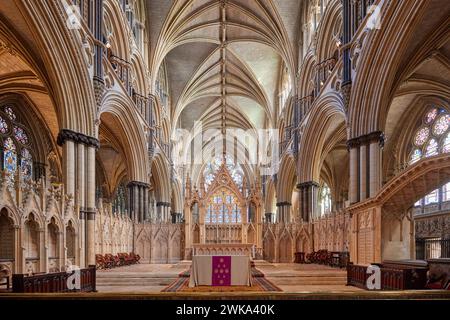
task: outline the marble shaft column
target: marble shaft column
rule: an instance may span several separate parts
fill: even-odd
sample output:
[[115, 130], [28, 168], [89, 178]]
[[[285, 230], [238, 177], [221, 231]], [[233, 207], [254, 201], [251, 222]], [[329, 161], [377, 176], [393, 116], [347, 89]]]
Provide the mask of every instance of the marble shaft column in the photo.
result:
[[318, 194], [319, 184], [313, 180], [308, 182], [304, 182], [297, 185], [297, 187], [300, 191], [300, 200], [301, 202], [299, 208], [301, 208], [300, 216], [304, 222], [309, 222], [317, 217], [317, 208]]
[[86, 254], [85, 250], [86, 244], [86, 197], [85, 190], [86, 186], [85, 182], [86, 178], [86, 169], [85, 165], [86, 155], [85, 151], [86, 147], [83, 143], [79, 143], [77, 147], [77, 193], [79, 210], [80, 228], [80, 239], [81, 247], [80, 258], [80, 262], [79, 262], [81, 266], [86, 266]]
[[367, 145], [365, 141], [361, 144], [360, 148], [359, 167], [360, 171], [359, 175], [360, 179], [360, 188], [359, 186], [360, 193], [359, 200], [362, 201], [366, 199], [367, 197], [368, 173], [367, 166], [368, 162], [367, 155]]
[[350, 205], [359, 201], [359, 141], [356, 139], [352, 139], [347, 142], [349, 153], [350, 168], [349, 191], [349, 197]]
[[96, 213], [95, 194], [95, 156], [96, 148], [93, 146], [87, 146], [87, 160], [86, 173], [87, 177], [86, 184], [86, 207], [86, 240], [87, 244], [86, 249], [87, 265], [95, 265], [95, 217]]
[[[95, 216], [95, 153], [99, 145], [98, 139], [67, 129], [62, 129], [59, 133], [57, 139], [57, 144], [63, 147], [63, 166], [65, 193], [72, 196], [74, 203], [79, 208], [79, 212], [74, 213], [79, 214], [80, 224], [78, 231], [78, 249], [77, 254], [80, 266], [85, 266], [89, 264], [95, 264], [95, 226], [94, 222]], [[91, 221], [86, 223], [85, 219]]]
[[144, 220], [144, 201], [145, 203], [144, 194], [144, 187], [145, 186], [141, 185], [139, 187], [139, 207], [139, 218], [138, 222], [141, 222], [141, 224]]
[[382, 183], [382, 149], [384, 145], [384, 134], [378, 131], [371, 134], [369, 141], [369, 188], [370, 189], [369, 196], [373, 197], [377, 194], [381, 187]]

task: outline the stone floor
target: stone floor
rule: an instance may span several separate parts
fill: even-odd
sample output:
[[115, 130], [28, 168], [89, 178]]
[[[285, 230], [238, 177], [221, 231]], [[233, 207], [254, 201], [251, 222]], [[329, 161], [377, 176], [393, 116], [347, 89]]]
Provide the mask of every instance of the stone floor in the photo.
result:
[[137, 293], [154, 293], [159, 292], [175, 280], [181, 272], [187, 270], [191, 264], [181, 264], [140, 264], [105, 270], [97, 270], [97, 288], [98, 292], [107, 292], [126, 293], [130, 292]]
[[[346, 281], [346, 271], [321, 265], [281, 264], [274, 264], [263, 261], [256, 261], [256, 267], [264, 273], [267, 278], [287, 293], [324, 292], [348, 292], [363, 291], [357, 288], [345, 285]], [[108, 270], [99, 270], [97, 273], [97, 291], [107, 293], [155, 293], [159, 292], [177, 278], [179, 273], [190, 268], [190, 263], [186, 261], [175, 264], [167, 264], [163, 265], [155, 264], [141, 264], [116, 268]]]

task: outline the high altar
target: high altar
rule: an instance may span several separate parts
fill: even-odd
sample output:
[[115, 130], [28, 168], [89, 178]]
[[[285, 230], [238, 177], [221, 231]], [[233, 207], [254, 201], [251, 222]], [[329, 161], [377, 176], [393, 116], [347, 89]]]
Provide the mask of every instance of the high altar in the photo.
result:
[[262, 224], [261, 201], [261, 189], [258, 182], [253, 185], [247, 184], [243, 170], [228, 155], [207, 164], [200, 179], [200, 191], [195, 185], [192, 189], [192, 184], [189, 177], [186, 184], [184, 214], [185, 212], [185, 259], [191, 259], [193, 255], [246, 255], [257, 259], [262, 257]]

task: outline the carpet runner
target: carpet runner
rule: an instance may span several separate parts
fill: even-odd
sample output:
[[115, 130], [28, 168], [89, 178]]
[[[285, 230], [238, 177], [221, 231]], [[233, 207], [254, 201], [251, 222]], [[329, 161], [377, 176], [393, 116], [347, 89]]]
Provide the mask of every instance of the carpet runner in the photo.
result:
[[270, 281], [266, 279], [263, 273], [252, 265], [251, 269], [252, 279], [252, 286], [201, 286], [190, 288], [189, 285], [190, 269], [180, 273], [178, 279], [162, 290], [162, 292], [263, 292], [268, 291], [277, 292], [281, 292], [282, 290]]

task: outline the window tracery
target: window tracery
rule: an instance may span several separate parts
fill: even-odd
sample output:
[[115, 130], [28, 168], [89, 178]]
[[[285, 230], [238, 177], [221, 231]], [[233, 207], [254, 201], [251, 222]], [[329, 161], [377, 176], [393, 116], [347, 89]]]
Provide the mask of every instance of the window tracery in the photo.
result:
[[205, 186], [205, 190], [207, 190], [214, 180], [216, 175], [224, 160], [225, 160], [225, 165], [230, 175], [233, 179], [234, 183], [238, 186], [239, 189], [242, 193], [243, 179], [243, 171], [240, 165], [234, 162], [233, 158], [228, 154], [223, 157], [221, 156], [216, 157], [213, 161], [207, 163], [203, 172]]
[[2, 169], [6, 171], [9, 185], [13, 184], [18, 168], [20, 171], [22, 179], [27, 180], [32, 179], [33, 167], [33, 157], [29, 135], [26, 129], [21, 122], [19, 117], [16, 112], [14, 106], [10, 105], [5, 105], [0, 108], [0, 137], [2, 153], [1, 157], [2, 163]]
[[449, 130], [450, 124], [450, 116], [445, 109], [432, 106], [428, 111], [423, 118], [421, 126], [416, 131], [413, 138], [413, 149], [410, 155], [409, 163], [412, 164], [424, 157], [433, 156], [442, 153], [450, 152], [450, 134]]
[[221, 188], [211, 196], [208, 202], [205, 218], [205, 224], [223, 224], [238, 223], [242, 223], [242, 216], [241, 209], [239, 205], [237, 197], [229, 190], [225, 187]]
[[[413, 147], [412, 151], [410, 155], [409, 163], [413, 164], [423, 158], [450, 152], [450, 115], [446, 110], [437, 106], [432, 106], [423, 117], [421, 125], [414, 134], [412, 143]], [[417, 201], [414, 206], [419, 207], [437, 204], [450, 200], [450, 182], [439, 188], [434, 190], [423, 198]]]

